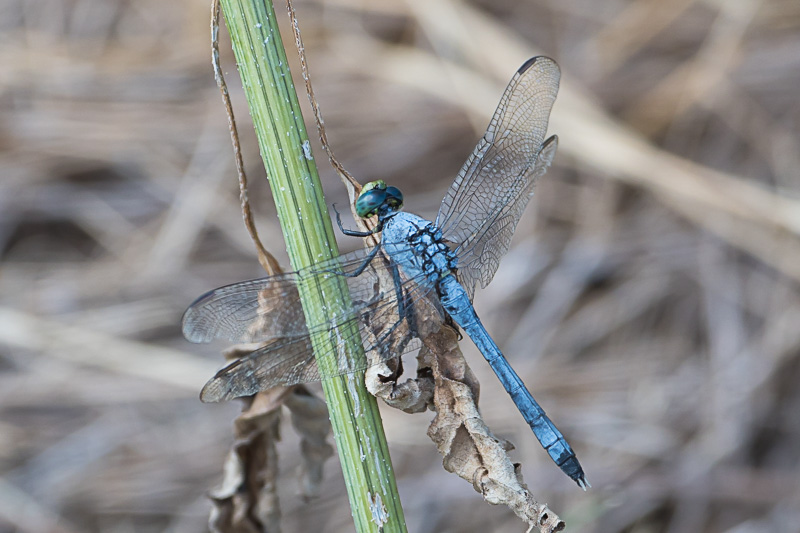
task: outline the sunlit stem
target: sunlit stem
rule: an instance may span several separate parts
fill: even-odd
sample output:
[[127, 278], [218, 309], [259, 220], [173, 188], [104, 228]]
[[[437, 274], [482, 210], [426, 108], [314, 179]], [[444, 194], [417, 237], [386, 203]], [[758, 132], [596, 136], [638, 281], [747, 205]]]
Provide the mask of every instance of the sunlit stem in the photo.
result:
[[[225, 20], [230, 33], [236, 57], [292, 265], [295, 270], [335, 256], [338, 252], [303, 120], [271, 2], [262, 0], [221, 0]], [[376, 400], [365, 390], [363, 372], [325, 380], [323, 386], [357, 532], [405, 532], [406, 528]], [[327, 280], [306, 284], [299, 288], [307, 321], [319, 324], [327, 322], [325, 308], [345, 308], [350, 305], [346, 282], [341, 276], [328, 276]], [[331, 333], [315, 335], [312, 339], [316, 353], [336, 353], [336, 348], [354, 360], [364, 357], [358, 337], [350, 331], [335, 330]], [[336, 360], [317, 359], [321, 370], [337, 367]], [[355, 339], [348, 344], [340, 341], [347, 338]]]

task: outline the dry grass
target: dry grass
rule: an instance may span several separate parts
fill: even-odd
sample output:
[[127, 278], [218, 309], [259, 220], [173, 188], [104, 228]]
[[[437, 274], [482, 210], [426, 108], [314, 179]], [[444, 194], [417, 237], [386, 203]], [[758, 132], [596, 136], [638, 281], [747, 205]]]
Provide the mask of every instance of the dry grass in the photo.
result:
[[[468, 340], [461, 343], [482, 383], [482, 410], [495, 432], [513, 441], [532, 492], [566, 520], [570, 531], [690, 532], [794, 531], [800, 521], [800, 415], [800, 226], [800, 7], [793, 1], [503, 1], [460, 2], [307, 0], [296, 6], [330, 142], [341, 160], [361, 182], [380, 177], [403, 188], [409, 209], [429, 217], [483, 128], [508, 78], [526, 57], [542, 52], [559, 60], [565, 75], [550, 127], [562, 140], [554, 169], [544, 178], [494, 283], [478, 296], [478, 310], [514, 365], [576, 449], [595, 489], [583, 494], [549, 462]], [[1, 6], [0, 184], [0, 531], [52, 532], [199, 531], [209, 510], [204, 494], [217, 481], [237, 405], [207, 406], [196, 400], [200, 388], [220, 362], [218, 347], [193, 347], [179, 337], [180, 313], [201, 291], [259, 274], [259, 266], [241, 221], [225, 117], [209, 65], [208, 8], [203, 2], [98, 0], [50, 1], [16, 0]], [[431, 417], [383, 410], [410, 531], [519, 531], [522, 525], [507, 508], [489, 507], [462, 481], [446, 473], [424, 431]], [[280, 447], [284, 531], [349, 531], [352, 527], [337, 462], [330, 462], [320, 498], [306, 502], [296, 497], [297, 437], [286, 426]], [[265, 244], [285, 263], [282, 241], [252, 135], [243, 133], [257, 221]], [[321, 167], [329, 202], [345, 203], [345, 193], [330, 167]], [[228, 46], [222, 46], [230, 87], [238, 87]], [[248, 132], [242, 91], [233, 91], [243, 132]]]

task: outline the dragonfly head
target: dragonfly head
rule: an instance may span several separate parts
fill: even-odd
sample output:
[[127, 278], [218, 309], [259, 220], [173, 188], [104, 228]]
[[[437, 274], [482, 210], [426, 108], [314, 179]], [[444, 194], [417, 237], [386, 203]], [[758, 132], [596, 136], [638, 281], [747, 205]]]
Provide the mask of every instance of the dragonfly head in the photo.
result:
[[382, 180], [377, 180], [366, 184], [363, 188], [356, 201], [356, 211], [359, 216], [363, 218], [368, 218], [377, 214], [382, 215], [389, 212], [399, 210], [403, 204], [403, 196], [399, 189], [395, 187], [387, 187], [386, 183]]

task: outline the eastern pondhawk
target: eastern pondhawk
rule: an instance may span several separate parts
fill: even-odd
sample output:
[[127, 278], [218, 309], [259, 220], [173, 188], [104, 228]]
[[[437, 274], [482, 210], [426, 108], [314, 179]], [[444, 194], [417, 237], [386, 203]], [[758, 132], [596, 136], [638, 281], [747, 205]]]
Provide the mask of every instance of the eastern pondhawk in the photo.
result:
[[[564, 472], [583, 488], [588, 487], [583, 471], [571, 447], [526, 388], [480, 322], [471, 304], [477, 282], [484, 288], [492, 279], [523, 211], [532, 195], [535, 181], [546, 172], [557, 150], [557, 137], [545, 138], [549, 115], [558, 90], [560, 71], [554, 60], [535, 56], [520, 67], [508, 86], [486, 132], [462, 168], [442, 202], [435, 223], [402, 211], [402, 192], [378, 180], [365, 185], [356, 202], [356, 213], [365, 219], [377, 215], [378, 224], [369, 233], [344, 229], [337, 212], [337, 222], [346, 235], [363, 237], [382, 232], [378, 246], [353, 252], [299, 271], [230, 285], [207, 293], [190, 306], [183, 318], [183, 333], [190, 342], [206, 342], [218, 337], [237, 342], [264, 342], [268, 343], [225, 367], [204, 388], [200, 398], [209, 402], [249, 395], [280, 384], [290, 385], [353, 372], [419, 347], [418, 321], [422, 315], [439, 323], [449, 316], [476, 344], [548, 454]], [[298, 294], [298, 283], [316, 283], [335, 275], [347, 280], [351, 301], [346, 309], [329, 308], [326, 322], [307, 326]], [[311, 346], [310, 335], [328, 334], [341, 336], [360, 333], [370, 361], [355, 365], [337, 353], [325, 354], [337, 363], [337, 368], [320, 373]]]

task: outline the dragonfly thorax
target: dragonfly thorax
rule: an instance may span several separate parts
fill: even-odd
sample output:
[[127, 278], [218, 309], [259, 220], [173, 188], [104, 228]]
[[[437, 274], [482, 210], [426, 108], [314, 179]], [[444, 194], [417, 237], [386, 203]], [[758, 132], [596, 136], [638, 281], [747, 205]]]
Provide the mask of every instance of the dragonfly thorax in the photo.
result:
[[402, 265], [403, 270], [412, 277], [418, 274], [423, 274], [432, 284], [451, 273], [456, 269], [456, 257], [453, 251], [444, 243], [441, 230], [432, 222], [410, 213], [400, 212], [394, 212], [383, 224], [382, 243], [386, 250], [398, 264]]

